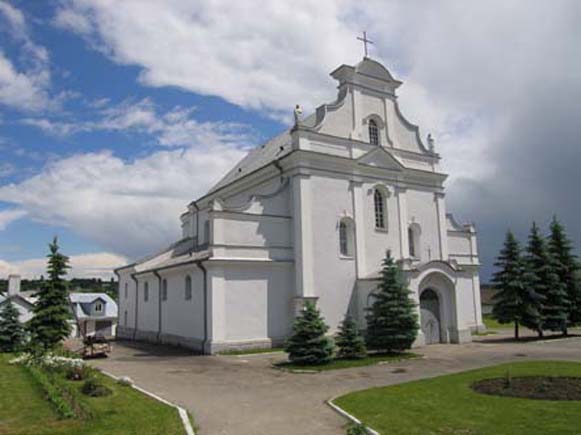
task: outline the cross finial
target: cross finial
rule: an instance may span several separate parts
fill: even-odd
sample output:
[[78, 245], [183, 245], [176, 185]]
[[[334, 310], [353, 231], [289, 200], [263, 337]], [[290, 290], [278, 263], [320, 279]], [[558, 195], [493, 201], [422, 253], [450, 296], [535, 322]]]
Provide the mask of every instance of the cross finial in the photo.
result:
[[363, 31], [363, 38], [359, 37], [356, 38], [364, 43], [364, 53], [365, 57], [368, 57], [368, 44], [374, 44], [374, 42], [368, 39], [367, 38], [366, 31]]

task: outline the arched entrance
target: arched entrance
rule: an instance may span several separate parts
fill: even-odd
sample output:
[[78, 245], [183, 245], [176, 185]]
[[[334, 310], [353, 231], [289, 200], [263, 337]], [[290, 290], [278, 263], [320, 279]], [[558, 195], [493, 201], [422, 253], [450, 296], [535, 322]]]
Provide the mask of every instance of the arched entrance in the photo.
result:
[[440, 302], [438, 296], [434, 290], [428, 288], [421, 293], [420, 298], [420, 306], [421, 328], [424, 335], [426, 344], [433, 344], [441, 342], [440, 331]]

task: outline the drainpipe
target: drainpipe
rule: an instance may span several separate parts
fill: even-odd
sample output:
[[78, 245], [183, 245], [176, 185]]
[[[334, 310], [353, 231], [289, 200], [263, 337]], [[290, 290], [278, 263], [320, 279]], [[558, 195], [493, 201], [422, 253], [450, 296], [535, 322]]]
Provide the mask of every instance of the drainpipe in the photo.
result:
[[195, 201], [191, 204], [195, 207], [196, 211], [196, 235], [197, 245], [201, 244], [200, 243], [199, 224], [199, 215], [200, 209], [196, 202]]
[[136, 338], [136, 333], [138, 325], [138, 313], [139, 315], [138, 308], [139, 298], [138, 285], [138, 281], [136, 277], [136, 273], [132, 274], [131, 273], [131, 277], [135, 283], [135, 293], [136, 297], [135, 302], [135, 318], [133, 335], [133, 339], [135, 342]]
[[208, 316], [207, 313], [208, 309], [207, 280], [207, 269], [203, 265], [203, 261], [197, 261], [196, 264], [203, 274], [203, 305], [204, 313], [203, 317], [204, 331], [204, 336], [202, 344], [202, 353], [205, 353], [205, 348], [208, 341], [208, 333], [207, 320]]
[[113, 270], [117, 278], [117, 289], [118, 287], [117, 295], [118, 311], [117, 326], [115, 330], [115, 339], [117, 339], [119, 326], [121, 325], [121, 312], [122, 312], [120, 308], [121, 304], [121, 294], [120, 279], [120, 275], [117, 269]]
[[158, 271], [154, 269], [153, 273], [158, 279], [158, 328], [157, 341], [160, 342], [161, 333], [162, 329], [162, 278]]
[[281, 184], [282, 184], [284, 176], [283, 175], [284, 172], [282, 167], [281, 167], [279, 159], [277, 159], [273, 161], [273, 165], [279, 170], [280, 174], [280, 178]]

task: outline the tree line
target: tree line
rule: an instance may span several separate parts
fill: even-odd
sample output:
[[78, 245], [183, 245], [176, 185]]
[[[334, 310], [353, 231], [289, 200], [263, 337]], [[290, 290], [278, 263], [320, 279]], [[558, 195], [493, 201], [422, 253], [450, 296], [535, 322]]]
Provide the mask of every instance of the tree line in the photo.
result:
[[513, 232], [508, 231], [502, 248], [495, 263], [497, 270], [493, 275], [492, 284], [497, 291], [493, 298], [494, 303], [492, 315], [500, 324], [513, 324], [515, 338], [519, 339], [519, 326], [523, 326], [537, 332], [538, 336], [542, 337], [545, 331], [558, 332], [566, 336], [570, 327], [581, 322], [581, 284], [577, 273], [580, 267], [576, 257], [573, 252], [573, 244], [567, 236], [564, 227], [555, 216], [551, 222], [548, 235], [544, 236], [537, 224], [533, 222], [524, 250]]

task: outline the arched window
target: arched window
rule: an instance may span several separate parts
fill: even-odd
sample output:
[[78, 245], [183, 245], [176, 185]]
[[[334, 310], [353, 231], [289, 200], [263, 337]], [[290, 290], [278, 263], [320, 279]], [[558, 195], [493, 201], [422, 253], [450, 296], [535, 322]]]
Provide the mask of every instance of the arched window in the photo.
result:
[[125, 283], [124, 288], [124, 298], [127, 299], [128, 297], [128, 283]]
[[354, 242], [353, 237], [353, 227], [350, 221], [346, 219], [342, 219], [339, 224], [339, 239], [340, 255], [344, 257], [353, 257], [353, 246]]
[[162, 282], [162, 301], [166, 301], [168, 297], [168, 286], [167, 279], [163, 279]]
[[369, 140], [370, 144], [375, 145], [379, 145], [380, 143], [380, 139], [378, 126], [376, 121], [372, 119], [373, 120], [369, 120]]
[[128, 315], [127, 310], [124, 310], [124, 325], [127, 326], [128, 324]]
[[420, 240], [421, 230], [418, 224], [414, 223], [408, 227], [408, 236], [409, 250], [409, 254], [411, 258], [420, 259]]
[[379, 229], [386, 229], [387, 227], [386, 221], [385, 198], [384, 194], [378, 189], [375, 189], [374, 194], [374, 203], [375, 223], [375, 227]]
[[144, 302], [148, 302], [149, 298], [149, 285], [147, 281], [144, 284]]
[[190, 276], [188, 274], [185, 279], [185, 300], [191, 300], [192, 298], [192, 281]]

